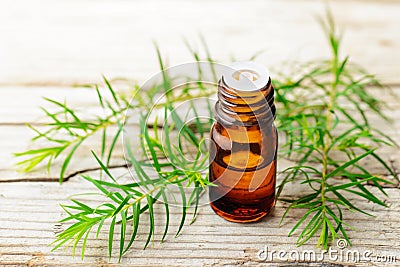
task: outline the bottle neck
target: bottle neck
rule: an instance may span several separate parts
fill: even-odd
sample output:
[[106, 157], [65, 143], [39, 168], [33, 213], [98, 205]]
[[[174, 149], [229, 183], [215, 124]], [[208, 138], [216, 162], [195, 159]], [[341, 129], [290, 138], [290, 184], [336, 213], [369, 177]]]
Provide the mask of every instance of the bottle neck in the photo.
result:
[[253, 126], [259, 124], [263, 126], [271, 126], [275, 118], [276, 109], [274, 103], [274, 90], [270, 78], [266, 85], [260, 89], [251, 91], [241, 91], [228, 87], [222, 78], [218, 84], [218, 100], [215, 109], [216, 120], [223, 124], [233, 124], [241, 126]]

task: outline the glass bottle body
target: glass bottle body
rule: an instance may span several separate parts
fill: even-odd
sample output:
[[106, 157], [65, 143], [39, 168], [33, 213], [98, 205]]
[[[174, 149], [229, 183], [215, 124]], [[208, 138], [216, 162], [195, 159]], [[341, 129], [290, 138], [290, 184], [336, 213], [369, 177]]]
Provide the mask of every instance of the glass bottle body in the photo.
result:
[[276, 170], [276, 158], [278, 138], [276, 129], [273, 123], [275, 108], [273, 104], [273, 88], [270, 81], [266, 87], [259, 91], [248, 94], [243, 94], [230, 90], [221, 81], [219, 88], [219, 100], [216, 105], [216, 121], [211, 130], [210, 163], [209, 178], [216, 186], [209, 187], [210, 205], [217, 214], [227, 220], [237, 222], [249, 222], [256, 221], [267, 215], [275, 205]]

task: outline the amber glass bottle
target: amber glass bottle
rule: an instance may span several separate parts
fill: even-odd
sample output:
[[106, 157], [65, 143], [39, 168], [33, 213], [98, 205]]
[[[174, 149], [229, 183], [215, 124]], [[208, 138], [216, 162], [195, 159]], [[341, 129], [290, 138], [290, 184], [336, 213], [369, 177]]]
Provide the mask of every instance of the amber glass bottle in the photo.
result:
[[274, 89], [267, 69], [253, 62], [235, 62], [223, 75], [218, 85], [218, 100], [215, 107], [215, 122], [211, 130], [210, 163], [209, 178], [216, 186], [209, 187], [210, 204], [214, 211], [226, 220], [237, 222], [249, 222], [256, 221], [268, 214], [275, 204], [276, 166], [277, 138], [277, 132], [273, 122], [275, 117], [274, 94]]

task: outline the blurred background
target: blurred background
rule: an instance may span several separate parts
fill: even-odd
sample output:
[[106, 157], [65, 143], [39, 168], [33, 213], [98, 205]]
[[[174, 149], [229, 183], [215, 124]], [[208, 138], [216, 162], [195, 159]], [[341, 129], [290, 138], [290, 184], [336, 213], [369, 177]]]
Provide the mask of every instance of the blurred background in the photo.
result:
[[261, 0], [248, 1], [238, 0], [175, 0], [169, 1], [155, 0], [145, 1], [111, 0], [72, 0], [12, 1], [0, 0], [0, 85], [49, 86], [67, 85], [101, 81], [101, 73], [111, 78], [123, 76], [141, 82], [158, 71], [158, 64], [153, 42], [157, 42], [164, 57], [168, 59], [169, 65], [192, 61], [193, 57], [185, 45], [184, 38], [203, 56], [204, 50], [198, 35], [203, 35], [214, 58], [223, 63], [229, 63], [233, 57], [239, 60], [246, 59], [261, 51], [258, 61], [271, 68], [289, 60], [305, 60], [330, 56], [327, 41], [315, 17], [324, 16], [327, 5], [331, 8], [337, 24], [344, 34], [342, 56], [350, 55], [353, 62], [359, 63], [387, 83], [399, 83], [400, 55], [400, 2], [395, 0], [340, 0], [336, 1], [290, 0], [273, 1]]

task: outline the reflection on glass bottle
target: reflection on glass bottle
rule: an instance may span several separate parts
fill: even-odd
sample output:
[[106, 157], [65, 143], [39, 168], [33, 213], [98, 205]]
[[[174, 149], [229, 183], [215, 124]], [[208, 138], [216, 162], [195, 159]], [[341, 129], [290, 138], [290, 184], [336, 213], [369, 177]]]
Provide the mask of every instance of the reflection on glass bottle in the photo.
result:
[[219, 80], [218, 91], [218, 101], [215, 107], [215, 115], [216, 121], [211, 130], [210, 163], [210, 181], [217, 185], [209, 187], [210, 204], [214, 211], [226, 220], [238, 222], [249, 222], [258, 220], [268, 214], [275, 204], [276, 171], [277, 132], [273, 122], [275, 117], [274, 94], [274, 89], [267, 69], [252, 62], [237, 62], [231, 65], [231, 69]]

